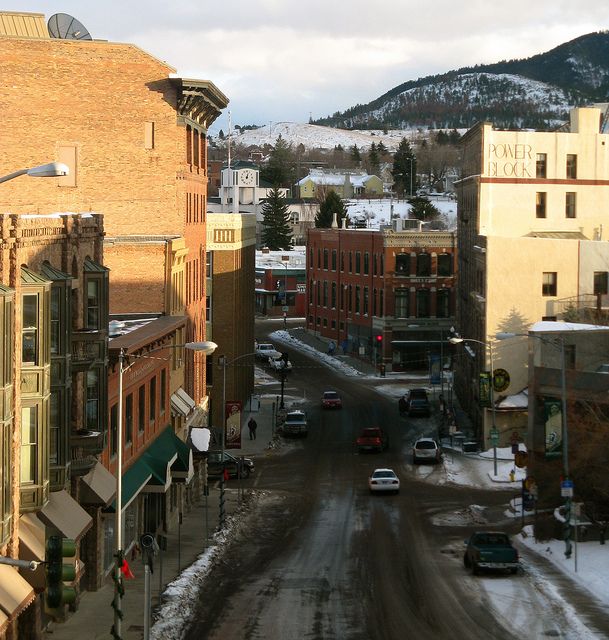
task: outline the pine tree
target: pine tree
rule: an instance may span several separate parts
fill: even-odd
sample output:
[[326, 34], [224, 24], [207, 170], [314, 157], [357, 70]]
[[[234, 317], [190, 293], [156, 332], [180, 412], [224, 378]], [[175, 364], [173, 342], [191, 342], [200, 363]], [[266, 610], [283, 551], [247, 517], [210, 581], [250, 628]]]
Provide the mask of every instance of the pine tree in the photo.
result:
[[315, 226], [318, 228], [331, 228], [334, 216], [335, 212], [339, 229], [342, 225], [342, 221], [346, 214], [346, 207], [338, 194], [334, 191], [329, 191], [324, 200], [320, 205], [320, 210], [315, 220]]
[[279, 192], [278, 188], [273, 188], [263, 202], [261, 210], [263, 218], [262, 225], [262, 244], [272, 250], [291, 250], [292, 247], [291, 242], [292, 234], [288, 210], [288, 206], [283, 195]]
[[406, 191], [411, 197], [416, 187], [416, 174], [417, 168], [416, 159], [408, 141], [404, 137], [399, 144], [394, 157], [392, 173], [397, 192], [403, 195]]
[[284, 140], [280, 133], [270, 153], [268, 164], [260, 170], [260, 178], [270, 183], [275, 187], [283, 186], [284, 187], [290, 187], [291, 175], [294, 164], [294, 153], [291, 145]]
[[379, 171], [379, 165], [380, 163], [376, 145], [373, 141], [368, 152], [368, 158], [369, 172], [372, 174], [377, 174]]
[[359, 150], [356, 144], [354, 144], [350, 149], [351, 158], [352, 160], [355, 164], [359, 164], [361, 161], [361, 155]]
[[430, 221], [438, 219], [440, 217], [441, 213], [432, 203], [427, 197], [416, 196], [408, 199], [408, 203], [411, 205], [410, 216], [419, 220], [426, 221]]

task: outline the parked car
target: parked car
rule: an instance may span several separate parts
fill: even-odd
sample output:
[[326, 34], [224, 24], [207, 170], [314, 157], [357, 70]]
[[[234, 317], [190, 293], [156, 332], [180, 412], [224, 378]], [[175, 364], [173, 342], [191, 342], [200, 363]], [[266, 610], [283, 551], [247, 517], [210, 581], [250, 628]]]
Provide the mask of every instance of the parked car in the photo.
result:
[[281, 430], [285, 436], [297, 436], [306, 437], [308, 434], [308, 421], [305, 412], [301, 410], [295, 410], [287, 413], [286, 419]]
[[[225, 467], [228, 471], [229, 477], [238, 478], [238, 471], [241, 458], [237, 458], [224, 450], [224, 466], [222, 463], [222, 451], [209, 451], [207, 455], [207, 472], [208, 478], [220, 478]], [[250, 458], [243, 458], [243, 464], [241, 473], [241, 477], [248, 478], [254, 471], [254, 461]]]
[[359, 452], [368, 451], [376, 451], [381, 452], [388, 447], [388, 438], [383, 429], [376, 427], [364, 428], [355, 442]]
[[602, 364], [598, 366], [596, 370], [597, 373], [609, 374], [609, 364]]
[[400, 488], [400, 481], [396, 473], [392, 469], [384, 468], [380, 468], [374, 470], [368, 479], [368, 485], [371, 493], [382, 492], [389, 492], [398, 493]]
[[419, 462], [432, 463], [439, 463], [441, 456], [441, 450], [437, 442], [431, 438], [420, 438], [414, 443], [412, 451], [413, 464], [418, 464]]
[[268, 357], [268, 363], [271, 369], [278, 371], [282, 370], [289, 371], [292, 369], [292, 365], [289, 359], [285, 361], [282, 354], [278, 356]]
[[484, 531], [473, 533], [469, 539], [465, 541], [467, 545], [464, 556], [464, 564], [466, 568], [471, 570], [474, 575], [478, 574], [482, 570], [507, 570], [515, 575], [520, 567], [518, 553], [511, 543], [508, 535], [502, 532], [492, 532]]
[[406, 398], [406, 410], [409, 416], [419, 415], [430, 416], [430, 404], [428, 398], [426, 389], [420, 388], [409, 389]]
[[325, 391], [322, 396], [322, 408], [327, 409], [331, 409], [335, 408], [338, 409], [342, 408], [342, 401], [339, 395], [336, 391]]
[[274, 345], [270, 343], [259, 343], [255, 349], [255, 354], [256, 358], [261, 360], [267, 362], [270, 357], [281, 357], [281, 353], [275, 349]]

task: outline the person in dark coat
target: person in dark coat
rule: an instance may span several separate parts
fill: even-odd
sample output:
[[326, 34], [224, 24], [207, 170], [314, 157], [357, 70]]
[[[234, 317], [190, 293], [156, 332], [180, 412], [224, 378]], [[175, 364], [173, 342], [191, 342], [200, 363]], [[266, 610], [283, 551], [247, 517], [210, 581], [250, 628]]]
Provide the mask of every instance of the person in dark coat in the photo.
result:
[[253, 417], [250, 417], [248, 424], [250, 439], [251, 440], [255, 440], [256, 438], [256, 434], [257, 424]]

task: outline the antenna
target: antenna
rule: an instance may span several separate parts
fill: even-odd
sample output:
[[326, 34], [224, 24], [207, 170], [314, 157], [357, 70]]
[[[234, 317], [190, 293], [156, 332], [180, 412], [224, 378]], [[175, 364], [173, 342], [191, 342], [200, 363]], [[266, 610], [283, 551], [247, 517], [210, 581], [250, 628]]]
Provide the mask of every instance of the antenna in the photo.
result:
[[92, 37], [83, 24], [71, 15], [63, 13], [58, 13], [51, 16], [48, 21], [48, 30], [52, 38], [60, 39], [79, 40], [92, 40]]

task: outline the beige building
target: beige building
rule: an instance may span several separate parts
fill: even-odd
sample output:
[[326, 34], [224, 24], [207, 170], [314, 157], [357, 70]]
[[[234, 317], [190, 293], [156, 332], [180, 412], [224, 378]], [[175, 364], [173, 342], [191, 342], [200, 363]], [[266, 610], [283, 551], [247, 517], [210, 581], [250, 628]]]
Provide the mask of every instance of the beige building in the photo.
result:
[[493, 337], [499, 332], [526, 333], [531, 325], [542, 320], [561, 320], [568, 309], [583, 307], [591, 301], [602, 306], [607, 301], [609, 270], [609, 235], [605, 227], [609, 208], [609, 135], [601, 133], [602, 109], [593, 107], [573, 109], [568, 126], [559, 132], [496, 131], [490, 123], [479, 123], [463, 137], [464, 178], [457, 183], [459, 270], [458, 327], [462, 338], [483, 342], [486, 346], [471, 342], [463, 357], [457, 357], [456, 387], [466, 410], [473, 417], [479, 440], [488, 447], [492, 412], [479, 410], [479, 373], [490, 370], [491, 347], [495, 371], [503, 369], [510, 376], [501, 375], [495, 384], [496, 420], [502, 444], [509, 440], [514, 430], [524, 435], [527, 423], [526, 406], [502, 410], [504, 397], [515, 395], [528, 386], [526, 343], [497, 343]]

